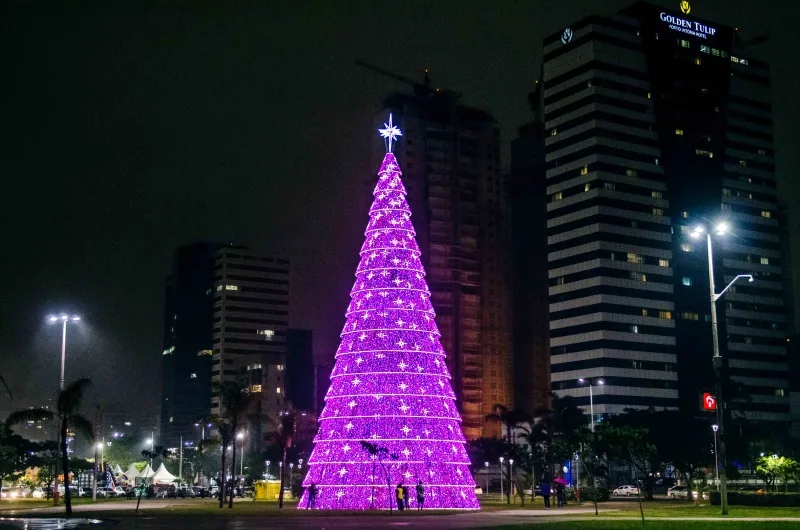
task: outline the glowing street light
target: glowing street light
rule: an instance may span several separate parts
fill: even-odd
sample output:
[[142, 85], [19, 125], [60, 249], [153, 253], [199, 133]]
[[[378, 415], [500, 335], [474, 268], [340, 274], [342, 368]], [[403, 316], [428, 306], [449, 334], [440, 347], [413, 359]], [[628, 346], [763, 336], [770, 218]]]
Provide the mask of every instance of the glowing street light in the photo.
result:
[[[719, 485], [721, 512], [724, 516], [728, 514], [727, 480], [725, 467], [726, 461], [724, 427], [724, 404], [722, 382], [722, 359], [719, 349], [719, 342], [716, 303], [734, 283], [740, 279], [747, 278], [749, 282], [754, 282], [752, 274], [738, 274], [718, 295], [715, 290], [712, 242], [710, 230], [698, 224], [689, 235], [694, 238], [698, 238], [704, 233], [706, 234], [711, 315], [713, 350], [713, 356], [712, 360], [715, 372], [717, 428], [715, 432], [719, 438], [719, 455], [717, 468], [719, 477]], [[725, 222], [719, 222], [711, 228], [717, 235], [722, 236], [730, 231], [730, 226]]]
[[590, 379], [580, 378], [578, 380], [580, 384], [589, 384], [590, 404], [590, 421], [591, 431], [594, 432], [595, 423], [595, 419], [593, 409], [593, 392], [592, 387], [595, 385], [604, 385], [604, 381], [600, 378], [593, 383]]
[[67, 323], [70, 322], [77, 323], [82, 319], [77, 315], [68, 315], [63, 313], [58, 316], [54, 315], [50, 315], [48, 319], [50, 323], [55, 323], [60, 321], [62, 324], [62, 334], [61, 357], [60, 382], [59, 390], [64, 390], [65, 386], [65, 361], [66, 335]]
[[489, 466], [489, 462], [485, 460], [484, 466], [485, 464], [486, 474], [486, 487], [485, 494], [488, 495], [489, 485], [489, 472], [488, 468]]
[[504, 461], [504, 457], [500, 457], [499, 459], [500, 465], [500, 476], [501, 496], [501, 501], [504, 494], [503, 491], [503, 482], [502, 465]]

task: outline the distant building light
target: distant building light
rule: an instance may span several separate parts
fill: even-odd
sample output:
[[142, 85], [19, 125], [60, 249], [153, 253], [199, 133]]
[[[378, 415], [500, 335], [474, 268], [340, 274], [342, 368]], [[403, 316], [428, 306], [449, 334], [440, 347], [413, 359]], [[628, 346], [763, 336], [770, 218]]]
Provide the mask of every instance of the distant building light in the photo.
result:
[[172, 354], [175, 350], [175, 346], [171, 346], [170, 348], [166, 349], [163, 351], [163, 355], [167, 355]]
[[225, 286], [225, 290], [230, 291], [238, 291], [239, 289], [239, 285], [227, 284]]
[[261, 330], [257, 330], [257, 334], [262, 335], [266, 337], [272, 337], [275, 335], [275, 331], [270, 329], [259, 329]]
[[197, 378], [197, 374], [195, 373], [191, 373], [190, 376], [190, 378], [194, 379]]
[[203, 349], [205, 350], [200, 350], [197, 355], [200, 356], [210, 356], [213, 354], [212, 350], [208, 349]]
[[262, 385], [252, 385], [251, 388], [251, 392], [255, 392], [254, 393], [258, 392], [258, 393], [262, 392]]
[[129, 421], [125, 421], [124, 424], [126, 426], [131, 426], [131, 422]]
[[277, 387], [276, 389], [276, 393], [279, 394], [281, 394], [281, 387]]

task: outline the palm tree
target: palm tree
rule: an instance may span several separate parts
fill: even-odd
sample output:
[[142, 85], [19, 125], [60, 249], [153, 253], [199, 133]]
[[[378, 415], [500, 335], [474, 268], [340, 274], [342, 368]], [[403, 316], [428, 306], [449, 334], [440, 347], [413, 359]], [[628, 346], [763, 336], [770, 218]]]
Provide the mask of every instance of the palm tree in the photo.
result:
[[13, 399], [13, 396], [9, 387], [6, 382], [2, 376], [2, 374], [0, 374], [0, 383], [4, 388], [9, 397]]
[[[232, 453], [231, 472], [232, 476], [236, 476], [236, 436], [242, 419], [248, 410], [253, 397], [247, 390], [247, 389], [234, 382], [225, 382], [220, 384], [215, 385], [215, 389], [220, 398], [220, 406], [222, 417], [226, 419], [230, 427], [230, 435], [232, 443]], [[234, 488], [231, 487], [229, 493], [229, 508], [233, 507]]]
[[219, 474], [218, 484], [219, 488], [219, 508], [222, 508], [224, 502], [226, 489], [226, 471], [227, 449], [233, 438], [233, 427], [229, 419], [222, 417], [216, 416], [203, 420], [212, 424], [218, 435], [219, 442], [221, 446], [221, 468]]
[[[495, 404], [493, 407], [493, 412], [485, 416], [486, 421], [499, 423], [505, 426], [506, 430], [506, 440], [508, 451], [514, 451], [515, 434], [514, 433], [515, 429], [526, 423], [530, 423], [532, 420], [531, 416], [522, 410], [518, 409], [511, 409], [501, 404]], [[511, 488], [509, 485], [507, 497], [507, 501], [510, 505], [511, 492]], [[509, 480], [513, 479], [510, 473], [511, 460], [507, 460], [509, 468], [508, 472]]]
[[60, 446], [64, 478], [66, 515], [71, 516], [72, 510], [69, 483], [69, 461], [67, 447], [67, 434], [69, 430], [80, 434], [91, 440], [94, 440], [94, 430], [91, 421], [78, 413], [85, 392], [91, 384], [90, 379], [82, 378], [71, 383], [63, 390], [59, 394], [56, 411], [41, 409], [32, 409], [16, 411], [9, 416], [6, 421], [7, 426], [34, 421], [60, 421]]

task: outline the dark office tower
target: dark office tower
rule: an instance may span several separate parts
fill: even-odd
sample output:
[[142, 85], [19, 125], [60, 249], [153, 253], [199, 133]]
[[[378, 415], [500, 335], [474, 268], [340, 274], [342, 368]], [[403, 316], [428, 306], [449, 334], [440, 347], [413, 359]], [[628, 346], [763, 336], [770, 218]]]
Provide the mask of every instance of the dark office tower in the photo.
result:
[[736, 283], [717, 304], [724, 380], [729, 381], [728, 406], [750, 419], [786, 426], [789, 412], [782, 260], [777, 209], [768, 65], [748, 57], [748, 49], [735, 30], [697, 17], [698, 8], [685, 15], [645, 3], [639, 3], [608, 17], [590, 16], [544, 39], [543, 88], [546, 178], [552, 380], [554, 390], [577, 397], [588, 407], [590, 390], [578, 382], [579, 377], [601, 379], [606, 384], [594, 388], [594, 412], [613, 415], [629, 407], [679, 408], [699, 412], [701, 392], [713, 389], [707, 250], [704, 238], [689, 238], [694, 226], [704, 224], [707, 231], [723, 220], [731, 227], [725, 237], [712, 233], [717, 293], [739, 274], [753, 274], [756, 281]]
[[[213, 290], [215, 257], [221, 245], [206, 243], [199, 243], [180, 247], [175, 254], [172, 273], [167, 279], [165, 294], [164, 333], [162, 358], [163, 376], [160, 443], [167, 447], [179, 447], [180, 437], [193, 440], [199, 436], [194, 424], [210, 414], [211, 390], [211, 375], [212, 323], [214, 308]], [[143, 387], [142, 392], [150, 391]]]
[[[257, 396], [251, 403], [247, 425], [242, 425], [249, 450], [258, 450], [264, 446], [266, 437], [274, 428], [275, 421], [284, 404], [287, 343], [287, 331], [289, 324], [289, 259], [256, 254], [243, 247], [227, 246], [217, 253], [214, 270], [213, 337], [211, 382], [234, 382], [249, 389], [250, 393]], [[211, 400], [211, 413], [219, 413], [219, 400], [215, 395]]]
[[532, 121], [519, 128], [518, 135], [511, 143], [511, 183], [510, 204], [513, 259], [512, 286], [513, 317], [514, 401], [515, 407], [533, 414], [548, 405], [551, 391], [550, 369], [548, 283], [547, 234], [545, 229], [547, 210], [544, 158], [544, 125], [539, 114], [541, 93], [539, 81], [537, 90], [529, 96], [535, 115]]
[[484, 418], [496, 403], [511, 406], [513, 398], [510, 325], [509, 276], [509, 235], [507, 215], [507, 181], [500, 173], [499, 132], [493, 117], [485, 112], [457, 104], [457, 95], [447, 91], [415, 95], [395, 94], [384, 102], [385, 109], [393, 114], [404, 135], [395, 150], [409, 193], [408, 197], [414, 216], [413, 221], [425, 266], [442, 343], [447, 355], [453, 386], [462, 417], [465, 437], [473, 439], [500, 431], [491, 424], [484, 425]]
[[286, 337], [286, 359], [285, 382], [286, 391], [285, 396], [286, 402], [290, 404], [296, 409], [306, 412], [316, 412], [315, 401], [315, 396], [327, 392], [327, 386], [321, 390], [316, 388], [316, 367], [313, 352], [313, 335], [311, 330], [297, 329], [288, 329]]

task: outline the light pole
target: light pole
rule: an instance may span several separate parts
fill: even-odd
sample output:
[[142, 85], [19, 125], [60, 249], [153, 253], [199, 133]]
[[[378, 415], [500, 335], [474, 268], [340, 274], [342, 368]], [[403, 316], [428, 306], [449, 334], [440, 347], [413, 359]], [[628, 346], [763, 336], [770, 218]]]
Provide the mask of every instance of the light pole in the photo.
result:
[[488, 471], [489, 462], [487, 461], [483, 464], [485, 465], [486, 477], [486, 486], [485, 495], [487, 495], [488, 497], [489, 487], [489, 469]]
[[510, 467], [509, 480], [509, 504], [510, 502], [510, 498], [514, 496], [513, 470], [513, 466], [514, 460], [510, 458], [509, 463]]
[[[60, 367], [60, 381], [59, 388], [62, 392], [65, 387], [65, 363], [66, 335], [67, 323], [71, 321], [75, 323], [80, 321], [81, 317], [77, 315], [69, 315], [61, 313], [59, 316], [51, 315], [47, 318], [51, 324], [60, 321], [62, 322], [61, 362]], [[56, 458], [54, 485], [54, 504], [58, 505], [58, 486], [59, 484], [58, 477], [60, 466], [60, 458]], [[57, 427], [57, 447], [60, 447], [61, 442], [60, 435], [60, 428]]]
[[499, 468], [500, 474], [500, 481], [501, 497], [501, 501], [504, 494], [503, 489], [504, 491], [503, 484], [503, 479], [502, 466], [504, 461], [504, 457], [500, 457], [499, 460], [500, 464]]
[[290, 466], [289, 481], [290, 491], [292, 491], [292, 483], [293, 475], [294, 463], [290, 463], [289, 468]]
[[[104, 447], [103, 448], [104, 443], [98, 442], [95, 446], [95, 451], [94, 474], [92, 484], [92, 501], [96, 501], [97, 485], [98, 463], [98, 450], [103, 451]], [[100, 463], [103, 459], [101, 456]]]
[[270, 475], [269, 471], [271, 462], [268, 460], [265, 461], [266, 467], [267, 479], [269, 479], [269, 475]]
[[[719, 471], [719, 489], [721, 501], [721, 513], [727, 516], [728, 510], [726, 464], [724, 426], [724, 410], [725, 406], [722, 381], [722, 360], [719, 349], [718, 324], [717, 320], [716, 303], [735, 282], [742, 278], [747, 278], [750, 282], [754, 281], [753, 276], [749, 274], [739, 274], [719, 294], [715, 293], [714, 273], [712, 243], [710, 231], [701, 226], [696, 226], [690, 236], [697, 239], [705, 232], [707, 245], [709, 284], [711, 311], [711, 318], [713, 349], [713, 356], [712, 360], [715, 372], [716, 394], [716, 410], [719, 440], [718, 444], [721, 464], [721, 471]], [[726, 223], [719, 223], [713, 228], [717, 235], [725, 235], [729, 228]]]
[[590, 427], [592, 432], [594, 432], [595, 424], [595, 419], [593, 409], [593, 391], [592, 389], [595, 384], [599, 386], [604, 384], [604, 381], [602, 379], [598, 379], [594, 384], [590, 379], [581, 378], [577, 381], [582, 384], [589, 384], [590, 404]]
[[717, 447], [717, 432], [720, 427], [716, 424], [712, 424], [712, 428], [714, 435], [714, 446], [716, 479], [717, 483], [718, 491], [720, 486], [719, 481], [719, 465]]
[[240, 432], [237, 435], [237, 439], [239, 440], [241, 448], [240, 461], [240, 477], [243, 476], [243, 471], [244, 451], [245, 447], [244, 446], [244, 433]]

